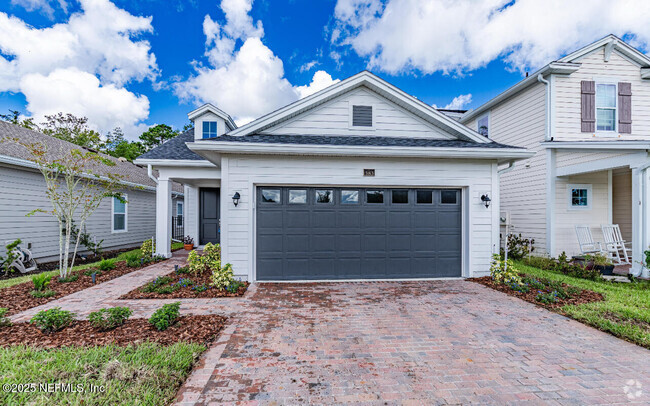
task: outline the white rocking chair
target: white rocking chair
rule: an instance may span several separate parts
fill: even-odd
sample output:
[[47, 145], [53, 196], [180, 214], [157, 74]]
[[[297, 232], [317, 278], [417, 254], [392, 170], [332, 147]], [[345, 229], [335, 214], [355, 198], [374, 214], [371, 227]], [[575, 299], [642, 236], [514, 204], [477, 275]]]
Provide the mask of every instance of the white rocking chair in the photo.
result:
[[611, 254], [613, 260], [617, 261], [617, 265], [624, 264], [631, 264], [631, 248], [627, 248], [628, 243], [624, 240], [618, 224], [607, 224], [601, 226], [607, 251]]
[[595, 242], [592, 235], [590, 227], [585, 225], [576, 225], [575, 228], [581, 252], [584, 255], [603, 253], [604, 252], [601, 242]]

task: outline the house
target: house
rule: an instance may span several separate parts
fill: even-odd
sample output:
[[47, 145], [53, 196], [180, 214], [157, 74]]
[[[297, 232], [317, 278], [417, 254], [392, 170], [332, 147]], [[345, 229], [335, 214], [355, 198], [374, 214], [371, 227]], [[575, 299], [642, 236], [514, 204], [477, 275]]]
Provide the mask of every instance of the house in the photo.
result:
[[[57, 260], [59, 253], [59, 226], [55, 217], [45, 214], [38, 214], [29, 217], [25, 215], [36, 209], [47, 209], [52, 206], [45, 193], [45, 182], [27, 149], [12, 140], [16, 139], [24, 143], [40, 143], [44, 145], [52, 159], [82, 148], [78, 145], [9, 123], [0, 121], [0, 188], [3, 192], [0, 202], [0, 243], [4, 246], [5, 242], [20, 238], [23, 242], [23, 247], [29, 248], [39, 263]], [[142, 241], [155, 235], [155, 201], [156, 183], [147, 172], [147, 168], [136, 165], [123, 159], [118, 159], [104, 155], [116, 165], [97, 168], [100, 173], [114, 173], [121, 176], [124, 184], [123, 192], [127, 201], [126, 205], [115, 199], [104, 199], [99, 207], [86, 223], [86, 231], [98, 241], [104, 240], [102, 246], [103, 250], [108, 250], [132, 247], [141, 245]], [[183, 202], [182, 186], [176, 183], [172, 192], [174, 200], [174, 210], [179, 210], [182, 216]], [[85, 252], [80, 246], [80, 253]]]
[[536, 251], [556, 256], [564, 251], [570, 255], [581, 253], [574, 226], [587, 224], [593, 231], [594, 239], [602, 241], [601, 224], [619, 224], [624, 240], [632, 242], [633, 263], [631, 272], [640, 275], [643, 251], [650, 246], [650, 190], [649, 186], [650, 109], [650, 58], [615, 36], [609, 35], [558, 60], [551, 62], [478, 108], [468, 112], [460, 119], [462, 123], [497, 142], [523, 147], [536, 152], [534, 156], [519, 164], [501, 177], [501, 208], [503, 220], [524, 236], [536, 239]]
[[239, 127], [227, 113], [208, 103], [188, 114], [195, 127], [138, 158], [135, 162], [158, 169], [157, 202], [157, 251], [169, 257], [171, 204], [170, 181], [185, 184], [186, 231], [198, 244], [221, 243], [223, 262], [232, 263], [236, 276], [248, 280], [321, 280], [453, 277], [486, 275], [499, 243], [498, 165], [532, 157], [533, 152], [493, 142], [372, 74], [365, 71]]

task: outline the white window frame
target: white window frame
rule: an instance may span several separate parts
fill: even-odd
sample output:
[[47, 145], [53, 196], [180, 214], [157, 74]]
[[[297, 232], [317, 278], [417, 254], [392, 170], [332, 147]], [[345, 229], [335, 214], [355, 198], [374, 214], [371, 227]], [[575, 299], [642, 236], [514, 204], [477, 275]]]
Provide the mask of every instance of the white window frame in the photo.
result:
[[[218, 135], [218, 124], [219, 124], [217, 120], [205, 120], [201, 122], [201, 139], [209, 139], [216, 138]], [[214, 137], [211, 137], [205, 138], [205, 133], [203, 129], [203, 127], [205, 124], [206, 123], [215, 123], [215, 133]]]
[[[618, 80], [610, 79], [595, 79], [594, 107], [595, 129], [595, 134], [598, 136], [610, 137], [614, 136], [618, 136], [618, 118], [619, 114], [618, 91]], [[615, 107], [613, 108], [615, 113], [614, 118], [614, 129], [609, 131], [602, 130], [598, 130], [598, 117], [597, 112], [599, 108], [597, 105], [597, 99], [598, 85], [613, 85], [615, 89], [614, 96], [615, 103]], [[604, 109], [612, 109], [610, 108], [601, 108]]]
[[[376, 106], [374, 103], [370, 103], [364, 102], [360, 100], [356, 101], [351, 100], [349, 103], [349, 128], [354, 130], [367, 131], [374, 131], [376, 123]], [[353, 126], [353, 106], [359, 106], [370, 106], [372, 115], [372, 126], [369, 127], [365, 126]]]
[[481, 136], [485, 136], [480, 133], [479, 128], [479, 123], [482, 119], [487, 118], [488, 123], [487, 127], [488, 131], [486, 138], [490, 139], [490, 134], [491, 120], [490, 113], [488, 110], [488, 112], [484, 114], [477, 118], [476, 125], [476, 130]]
[[[580, 211], [585, 210], [591, 210], [592, 206], [593, 193], [592, 192], [592, 184], [568, 184], [567, 187], [568, 209], [571, 210], [576, 210]], [[573, 206], [572, 201], [572, 193], [573, 189], [587, 189], [587, 206]]]
[[111, 200], [111, 234], [120, 233], [124, 233], [128, 232], [128, 194], [122, 194], [122, 196], [125, 200], [124, 209], [124, 230], [115, 230], [115, 225], [114, 218], [115, 214], [123, 214], [121, 213], [115, 213], [115, 196]]
[[[184, 216], [184, 205], [182, 201], [177, 201], [176, 204], [176, 216]], [[179, 206], [181, 209], [181, 213], [179, 213]]]

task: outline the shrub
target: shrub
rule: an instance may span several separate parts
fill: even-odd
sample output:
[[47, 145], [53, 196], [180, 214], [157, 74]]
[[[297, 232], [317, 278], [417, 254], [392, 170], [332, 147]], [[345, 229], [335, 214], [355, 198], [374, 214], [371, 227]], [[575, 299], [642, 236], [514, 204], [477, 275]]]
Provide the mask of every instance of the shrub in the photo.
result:
[[103, 259], [98, 265], [97, 267], [102, 271], [108, 271], [116, 268], [116, 263], [115, 259]]
[[132, 311], [127, 307], [115, 307], [111, 308], [103, 308], [98, 311], [89, 314], [88, 319], [93, 327], [99, 330], [108, 330], [113, 329], [125, 323], [128, 318], [132, 315]]
[[521, 279], [516, 268], [514, 266], [512, 260], [508, 259], [507, 262], [501, 258], [497, 253], [493, 257], [492, 263], [490, 269], [490, 273], [492, 278], [496, 283], [503, 284], [510, 284], [512, 283], [521, 284]]
[[180, 278], [176, 285], [181, 287], [185, 287], [189, 286], [194, 285], [194, 283], [191, 279], [187, 278]]
[[30, 323], [35, 324], [43, 333], [49, 333], [58, 331], [72, 324], [76, 315], [73, 312], [62, 310], [59, 306], [51, 309], [38, 312], [30, 321]]
[[33, 276], [31, 278], [34, 285], [34, 289], [37, 291], [41, 291], [43, 290], [50, 284], [52, 276], [45, 273], [41, 273]]
[[522, 234], [514, 235], [507, 235], [508, 256], [514, 260], [519, 260], [531, 254], [534, 250], [535, 239], [527, 239], [522, 237]]
[[149, 321], [157, 330], [161, 331], [165, 330], [175, 322], [179, 316], [180, 302], [174, 302], [176, 303], [166, 304], [154, 312]]
[[529, 266], [534, 267], [545, 270], [552, 270], [556, 269], [558, 265], [558, 261], [552, 258], [545, 257], [539, 256], [528, 256], [530, 257], [523, 258], [522, 261], [525, 264]]
[[554, 303], [558, 301], [557, 295], [558, 297], [558, 295], [556, 291], [553, 291], [549, 292], [539, 292], [537, 296], [536, 295], [535, 300], [540, 302], [542, 303], [549, 304]]
[[142, 257], [146, 258], [150, 258], [153, 257], [153, 254], [155, 250], [155, 245], [152, 239], [148, 239], [143, 242], [141, 248], [140, 248], [142, 256]]
[[30, 295], [36, 298], [45, 298], [52, 297], [56, 295], [56, 292], [50, 289], [46, 289], [48, 290], [41, 290], [43, 291], [35, 290], [30, 291]]
[[132, 268], [139, 267], [142, 263], [140, 255], [137, 254], [139, 253], [131, 253], [125, 256], [126, 265]]
[[77, 280], [78, 280], [78, 275], [74, 274], [69, 274], [68, 276], [64, 277], [59, 277], [58, 280], [61, 283], [66, 283], [73, 282]]
[[220, 244], [215, 245], [211, 243], [209, 243], [204, 246], [203, 254], [200, 256], [196, 250], [190, 251], [188, 258], [188, 266], [189, 270], [192, 274], [197, 275], [207, 270], [221, 269]]
[[16, 270], [12, 266], [13, 263], [19, 256], [15, 249], [19, 245], [23, 242], [19, 239], [17, 239], [12, 242], [8, 243], [5, 247], [5, 251], [6, 257], [0, 256], [0, 269], [4, 270], [5, 276]]
[[87, 276], [92, 276], [93, 273], [97, 275], [95, 276], [98, 276], [102, 274], [102, 271], [99, 270], [94, 268], [93, 268], [86, 270], [83, 274]]
[[192, 250], [188, 255], [187, 261], [189, 270], [192, 274], [197, 275], [201, 273], [205, 269], [205, 265], [203, 261], [201, 256], [198, 254], [196, 250]]
[[172, 282], [173, 280], [171, 277], [167, 276], [161, 276], [163, 277], [158, 277], [153, 281], [144, 286], [142, 290], [145, 292], [154, 292], [158, 289]]
[[243, 282], [239, 281], [233, 281], [232, 283], [227, 286], [226, 290], [231, 293], [236, 293], [239, 289], [241, 287], [245, 285]]
[[178, 268], [177, 273], [178, 274], [186, 274], [190, 273], [190, 270], [188, 266], [184, 266], [186, 267], [182, 267]]
[[210, 288], [204, 284], [200, 284], [202, 285], [197, 285], [192, 288], [194, 290], [198, 292], [202, 292], [207, 290]]
[[0, 327], [8, 327], [12, 325], [12, 324], [8, 317], [7, 318], [8, 309], [6, 308], [0, 308]]
[[225, 289], [234, 282], [234, 275], [232, 265], [228, 263], [222, 268], [213, 268], [211, 279], [211, 285], [218, 289]]

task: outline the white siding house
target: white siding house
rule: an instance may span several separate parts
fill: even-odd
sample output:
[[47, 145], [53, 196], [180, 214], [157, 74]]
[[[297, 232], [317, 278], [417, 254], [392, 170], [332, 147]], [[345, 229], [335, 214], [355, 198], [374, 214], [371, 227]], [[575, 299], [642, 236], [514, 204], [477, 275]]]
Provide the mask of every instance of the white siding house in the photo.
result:
[[[168, 241], [169, 181], [185, 183], [186, 228], [198, 246], [212, 241], [222, 244], [222, 261], [232, 263], [236, 276], [252, 281], [263, 280], [378, 279], [481, 276], [488, 273], [492, 253], [498, 252], [499, 196], [497, 165], [531, 157], [533, 152], [493, 142], [365, 71], [237, 129], [228, 115], [208, 104], [189, 114], [196, 128], [136, 159], [138, 163], [150, 165], [159, 171], [157, 210], [157, 240]], [[217, 136], [205, 136], [203, 121], [215, 121], [218, 116]], [[169, 247], [158, 244], [159, 254], [169, 255]]]

